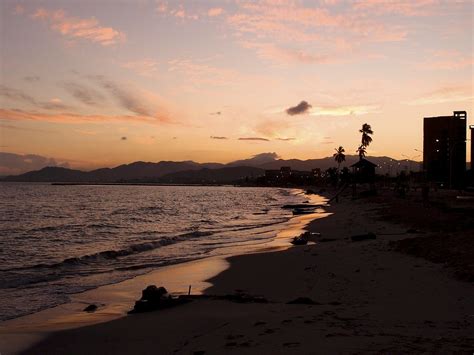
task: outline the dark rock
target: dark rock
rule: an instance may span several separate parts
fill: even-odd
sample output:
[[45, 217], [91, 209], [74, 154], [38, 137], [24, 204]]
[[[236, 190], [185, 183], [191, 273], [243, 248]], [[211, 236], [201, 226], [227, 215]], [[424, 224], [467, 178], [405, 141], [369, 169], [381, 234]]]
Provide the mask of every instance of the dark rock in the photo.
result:
[[148, 285], [142, 292], [142, 296], [141, 300], [153, 301], [158, 300], [165, 298], [169, 298], [169, 295], [167, 291], [164, 287], [158, 287], [154, 285]]
[[287, 302], [287, 304], [297, 304], [314, 305], [320, 305], [320, 303], [313, 300], [307, 297], [299, 297], [291, 301]]
[[94, 304], [91, 304], [89, 305], [82, 310], [85, 312], [95, 312], [98, 308], [98, 306]]
[[370, 233], [359, 235], [357, 235], [351, 236], [351, 240], [354, 242], [357, 242], [367, 240], [372, 240], [376, 239], [376, 235], [374, 233], [370, 232]]
[[300, 237], [294, 237], [292, 241], [291, 240], [291, 244], [296, 245], [306, 245], [308, 242], [309, 241], [304, 238]]
[[168, 294], [167, 290], [163, 287], [156, 287], [155, 285], [151, 285], [142, 290], [142, 298], [135, 302], [134, 308], [128, 313], [137, 313], [146, 312], [173, 307], [185, 303], [190, 302], [190, 299], [180, 298], [174, 298]]

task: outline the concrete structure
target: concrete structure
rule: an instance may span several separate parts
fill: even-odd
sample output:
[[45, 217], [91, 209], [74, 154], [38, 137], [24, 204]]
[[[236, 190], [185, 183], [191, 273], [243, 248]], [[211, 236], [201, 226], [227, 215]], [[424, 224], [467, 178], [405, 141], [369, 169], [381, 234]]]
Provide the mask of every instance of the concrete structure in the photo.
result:
[[463, 186], [466, 172], [466, 126], [467, 116], [466, 111], [454, 111], [453, 116], [424, 117], [424, 124], [423, 159], [423, 166], [427, 179], [430, 181], [436, 182], [446, 187], [459, 187]]
[[[470, 153], [470, 162], [471, 160], [470, 167], [471, 171], [474, 171], [474, 141], [473, 137], [474, 133], [474, 125], [471, 125], [469, 126], [470, 130], [471, 150]], [[472, 172], [471, 173], [472, 175]]]

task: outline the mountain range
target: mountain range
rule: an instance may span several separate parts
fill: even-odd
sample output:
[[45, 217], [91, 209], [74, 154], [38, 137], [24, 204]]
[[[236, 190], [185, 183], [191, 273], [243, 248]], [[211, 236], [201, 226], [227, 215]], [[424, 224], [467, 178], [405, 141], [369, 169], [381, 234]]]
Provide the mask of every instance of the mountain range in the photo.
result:
[[[315, 168], [319, 168], [323, 171], [337, 165], [332, 157], [305, 160], [293, 159], [285, 160], [280, 158], [274, 153], [262, 153], [251, 158], [232, 162], [227, 164], [215, 163], [198, 163], [191, 161], [176, 162], [172, 161], [161, 161], [156, 163], [140, 161], [122, 165], [112, 168], [103, 168], [90, 171], [75, 170], [63, 167], [48, 167], [18, 175], [4, 177], [2, 181], [31, 182], [149, 182], [172, 183], [230, 183], [247, 177], [252, 178], [264, 175], [265, 170], [278, 169], [283, 166], [289, 166], [292, 170], [309, 171]], [[404, 160], [397, 160], [387, 157], [369, 157], [368, 159], [379, 166], [378, 174], [389, 174], [393, 175], [402, 170], [408, 170], [419, 171], [420, 167], [419, 162]], [[350, 166], [358, 160], [358, 156], [348, 155], [341, 167]]]

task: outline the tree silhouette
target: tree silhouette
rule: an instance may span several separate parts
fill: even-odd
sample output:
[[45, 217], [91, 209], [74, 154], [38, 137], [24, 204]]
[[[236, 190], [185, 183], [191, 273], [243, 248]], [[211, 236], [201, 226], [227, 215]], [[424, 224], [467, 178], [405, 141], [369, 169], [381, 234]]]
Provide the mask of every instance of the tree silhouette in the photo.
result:
[[362, 129], [359, 130], [360, 133], [362, 133], [361, 145], [365, 147], [368, 147], [372, 141], [372, 137], [370, 136], [374, 133], [372, 130], [370, 125], [366, 123], [365, 122], [362, 126]]
[[338, 164], [338, 171], [340, 168], [341, 163], [345, 161], [345, 156], [344, 152], [345, 152], [344, 148], [341, 146], [338, 147], [340, 148], [335, 148], [336, 153], [333, 154], [333, 156], [335, 160]]
[[361, 161], [364, 157], [365, 157], [367, 152], [366, 151], [366, 146], [362, 145], [360, 145], [356, 151], [358, 154]]

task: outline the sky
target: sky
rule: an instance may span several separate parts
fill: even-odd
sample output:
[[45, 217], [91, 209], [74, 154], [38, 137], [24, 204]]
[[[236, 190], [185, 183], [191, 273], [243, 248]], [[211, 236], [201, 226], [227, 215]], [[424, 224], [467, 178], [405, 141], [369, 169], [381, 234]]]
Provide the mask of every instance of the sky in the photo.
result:
[[423, 116], [451, 115], [453, 110], [467, 110], [469, 123], [473, 125], [473, 1], [411, 0], [311, 0], [207, 0], [183, 1], [121, 0], [19, 1], [4, 0], [0, 5], [0, 152], [23, 156], [27, 162], [38, 159], [76, 168], [89, 169], [137, 161], [192, 160], [199, 162], [228, 162], [266, 152], [276, 152], [280, 157], [306, 159], [331, 156], [337, 146], [343, 146], [348, 154], [354, 154], [360, 142], [359, 128], [368, 122], [374, 131], [373, 142], [368, 149], [368, 155], [421, 160]]

